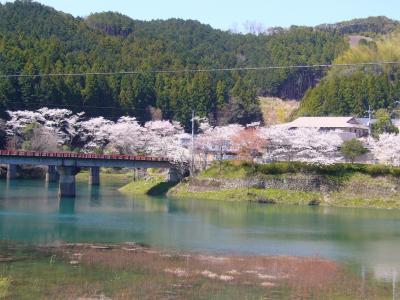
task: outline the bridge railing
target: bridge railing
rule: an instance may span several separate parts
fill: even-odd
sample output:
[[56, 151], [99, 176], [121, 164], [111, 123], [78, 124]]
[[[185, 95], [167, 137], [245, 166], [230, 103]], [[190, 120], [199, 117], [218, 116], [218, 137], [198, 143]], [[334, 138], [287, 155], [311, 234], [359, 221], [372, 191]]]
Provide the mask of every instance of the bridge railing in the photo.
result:
[[169, 162], [169, 159], [165, 157], [140, 156], [125, 155], [105, 154], [87, 154], [83, 153], [61, 152], [43, 152], [33, 151], [11, 150], [0, 150], [0, 156], [27, 157], [32, 157], [55, 158], [65, 158], [88, 159], [115, 160], [153, 161], [160, 162]]

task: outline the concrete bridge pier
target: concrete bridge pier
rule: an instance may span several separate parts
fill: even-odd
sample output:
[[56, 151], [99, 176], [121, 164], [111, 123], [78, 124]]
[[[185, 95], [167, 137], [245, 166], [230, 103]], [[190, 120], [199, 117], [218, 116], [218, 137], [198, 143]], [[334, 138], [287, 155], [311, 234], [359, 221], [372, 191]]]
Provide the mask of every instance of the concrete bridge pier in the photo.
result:
[[58, 182], [60, 176], [58, 172], [57, 171], [55, 166], [48, 166], [46, 174], [46, 181], [47, 183], [54, 182]]
[[89, 173], [89, 185], [96, 186], [100, 185], [100, 168], [98, 167], [91, 167]]
[[17, 165], [13, 164], [8, 164], [7, 169], [7, 180], [12, 180], [17, 178]]
[[167, 179], [169, 183], [170, 182], [175, 183], [180, 181], [180, 176], [178, 170], [174, 168], [170, 168], [168, 171]]
[[76, 175], [79, 171], [79, 169], [73, 166], [58, 166], [56, 169], [60, 175], [59, 184], [59, 193], [58, 193], [60, 198], [67, 197], [75, 197], [76, 195], [76, 182], [75, 177]]

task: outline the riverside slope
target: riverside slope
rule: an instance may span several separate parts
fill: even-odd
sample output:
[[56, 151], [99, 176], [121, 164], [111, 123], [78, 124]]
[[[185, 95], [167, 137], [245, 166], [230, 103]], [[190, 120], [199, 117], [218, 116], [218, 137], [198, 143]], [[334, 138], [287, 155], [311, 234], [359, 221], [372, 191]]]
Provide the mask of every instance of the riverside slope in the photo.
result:
[[[367, 166], [363, 169], [360, 164], [350, 168], [349, 165], [343, 165], [338, 167], [347, 169], [340, 172], [329, 170], [304, 170], [298, 171], [282, 169], [271, 173], [272, 167], [268, 165], [269, 171], [263, 172], [261, 167], [254, 171], [246, 164], [225, 163], [220, 170], [216, 164], [192, 179], [187, 179], [178, 185], [167, 190], [162, 188], [160, 195], [165, 195], [172, 198], [184, 198], [231, 201], [247, 201], [270, 204], [314, 205], [348, 207], [400, 209], [400, 180], [397, 175], [397, 171], [384, 166]], [[135, 194], [149, 194], [154, 195], [163, 179], [157, 178], [131, 183], [121, 189], [122, 193]]]

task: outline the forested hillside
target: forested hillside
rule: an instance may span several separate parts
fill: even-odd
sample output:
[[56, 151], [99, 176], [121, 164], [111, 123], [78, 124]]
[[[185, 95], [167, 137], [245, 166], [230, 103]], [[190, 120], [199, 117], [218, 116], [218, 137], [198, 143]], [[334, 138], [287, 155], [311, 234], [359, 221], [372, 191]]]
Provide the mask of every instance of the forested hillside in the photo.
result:
[[357, 34], [370, 35], [374, 36], [378, 34], [387, 34], [392, 32], [396, 30], [399, 25], [399, 21], [392, 20], [388, 18], [383, 16], [377, 17], [372, 17], [361, 19], [356, 19], [349, 21], [340, 22], [335, 24], [323, 24], [316, 27], [317, 29], [322, 30], [337, 32], [343, 34]]
[[[369, 106], [375, 110], [381, 108], [387, 108], [391, 109], [395, 108], [400, 100], [400, 65], [376, 65], [353, 68], [342, 68], [340, 67], [332, 69], [316, 88], [309, 90], [302, 102], [299, 114], [304, 115], [357, 115], [361, 116], [365, 114]], [[393, 62], [400, 61], [400, 32], [396, 32], [387, 36], [383, 36], [375, 41], [360, 43], [358, 47], [348, 50], [336, 59], [335, 63], [340, 64], [378, 62]]]
[[101, 75], [56, 77], [0, 77], [0, 118], [9, 109], [36, 109], [42, 107], [64, 107], [77, 111], [85, 110], [89, 116], [103, 115], [108, 118], [116, 118], [125, 114], [135, 115], [142, 123], [155, 116], [177, 120], [187, 125], [193, 108], [199, 116], [209, 117], [212, 122], [221, 124], [235, 122], [244, 124], [262, 118], [257, 96], [274, 96], [293, 99], [301, 99], [309, 88], [314, 86], [325, 75], [322, 69], [298, 69], [228, 72], [196, 72], [158, 73], [154, 71], [224, 68], [330, 63], [348, 48], [347, 39], [342, 31], [317, 29], [306, 27], [293, 27], [268, 35], [235, 34], [215, 29], [196, 21], [175, 19], [150, 21], [138, 21], [117, 13], [97, 13], [82, 20], [37, 3], [25, 0], [0, 5], [0, 73], [31, 75], [55, 73], [74, 73], [128, 71], [137, 71], [135, 75]]

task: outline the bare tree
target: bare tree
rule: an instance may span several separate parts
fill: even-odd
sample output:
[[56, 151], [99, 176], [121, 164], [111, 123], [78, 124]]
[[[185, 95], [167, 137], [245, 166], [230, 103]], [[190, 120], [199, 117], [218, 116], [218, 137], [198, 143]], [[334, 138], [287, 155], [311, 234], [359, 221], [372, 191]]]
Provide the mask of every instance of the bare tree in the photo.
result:
[[265, 34], [267, 30], [265, 26], [261, 23], [256, 21], [246, 21], [243, 25], [244, 28], [246, 32], [251, 34], [256, 35]]

